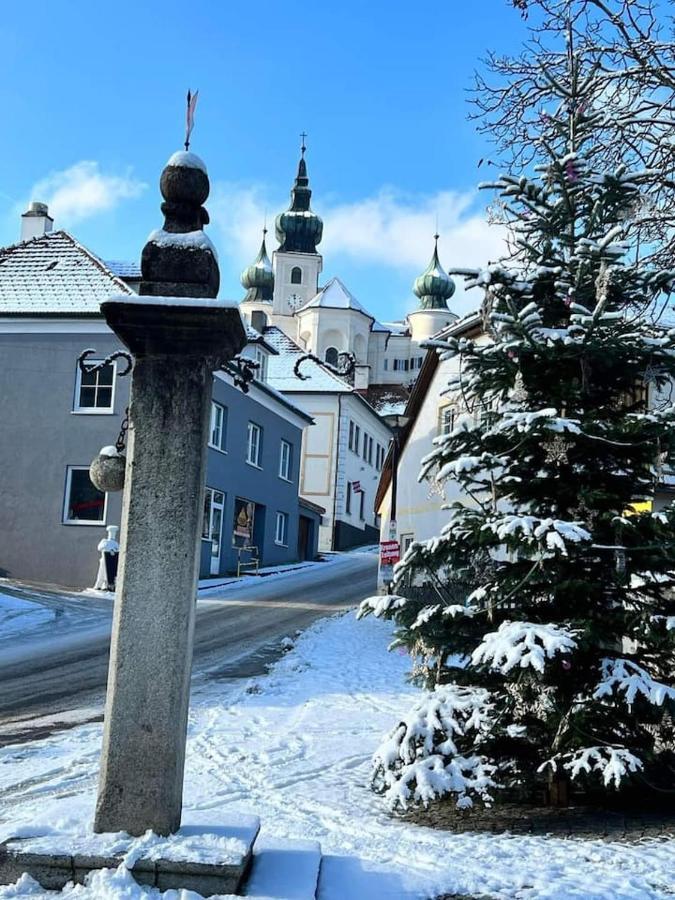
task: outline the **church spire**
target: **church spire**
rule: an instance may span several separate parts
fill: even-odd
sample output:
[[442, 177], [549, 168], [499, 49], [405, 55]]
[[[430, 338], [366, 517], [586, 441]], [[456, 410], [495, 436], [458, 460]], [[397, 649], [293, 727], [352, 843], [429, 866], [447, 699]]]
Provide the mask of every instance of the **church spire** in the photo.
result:
[[310, 203], [312, 192], [310, 188], [305, 157], [306, 147], [305, 141], [307, 134], [302, 132], [301, 155], [294, 184], [291, 190], [291, 203], [289, 209], [277, 216], [275, 226], [276, 236], [280, 245], [277, 252], [317, 253], [316, 248], [322, 237], [323, 223], [320, 217], [311, 210]]
[[438, 255], [438, 243], [439, 235], [437, 232], [434, 236], [434, 251], [430, 262], [426, 269], [414, 282], [413, 291], [420, 300], [420, 309], [448, 309], [447, 300], [455, 293], [455, 284], [453, 280], [445, 271], [440, 263]]
[[256, 301], [271, 302], [273, 297], [274, 277], [272, 265], [268, 256], [266, 246], [267, 227], [264, 227], [262, 240], [259, 252], [253, 263], [243, 270], [241, 277], [241, 284], [247, 291], [244, 301]]

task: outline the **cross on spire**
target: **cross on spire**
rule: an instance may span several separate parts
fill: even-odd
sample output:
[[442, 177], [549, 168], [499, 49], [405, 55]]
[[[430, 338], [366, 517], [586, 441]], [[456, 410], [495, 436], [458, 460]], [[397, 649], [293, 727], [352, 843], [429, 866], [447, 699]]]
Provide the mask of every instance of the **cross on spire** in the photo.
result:
[[300, 136], [301, 138], [301, 154], [303, 158], [306, 150], [305, 140], [308, 136], [306, 132], [303, 131]]

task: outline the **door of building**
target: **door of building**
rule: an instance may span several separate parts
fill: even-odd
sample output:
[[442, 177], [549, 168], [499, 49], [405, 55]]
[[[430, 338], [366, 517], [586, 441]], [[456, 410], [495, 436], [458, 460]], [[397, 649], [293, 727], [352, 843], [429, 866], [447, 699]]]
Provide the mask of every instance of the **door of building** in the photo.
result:
[[306, 560], [310, 554], [309, 544], [310, 530], [310, 521], [303, 515], [299, 516], [298, 541], [298, 559], [302, 561]]
[[210, 488], [206, 488], [205, 501], [205, 520], [206, 532], [205, 537], [211, 542], [210, 565], [210, 574], [214, 575], [219, 574], [220, 568], [222, 537], [222, 530], [224, 514], [224, 493]]

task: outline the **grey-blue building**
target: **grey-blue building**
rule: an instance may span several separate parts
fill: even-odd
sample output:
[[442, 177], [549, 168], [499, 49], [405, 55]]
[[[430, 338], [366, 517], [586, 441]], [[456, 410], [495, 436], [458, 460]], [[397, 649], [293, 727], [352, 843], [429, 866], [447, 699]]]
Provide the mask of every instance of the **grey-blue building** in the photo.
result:
[[[0, 441], [0, 576], [77, 587], [92, 586], [97, 568], [97, 543], [106, 536], [105, 526], [120, 524], [121, 494], [100, 494], [88, 479], [88, 465], [103, 446], [115, 444], [128, 402], [129, 379], [123, 377], [124, 360], [113, 361], [94, 374], [82, 373], [76, 361], [83, 349], [95, 349], [94, 359], [100, 361], [122, 347], [99, 314], [99, 302], [112, 294], [133, 293], [134, 270], [125, 270], [123, 278], [64, 231], [52, 231], [47, 209], [37, 204], [25, 218], [26, 240], [0, 251]], [[243, 353], [259, 362], [258, 375], [246, 394], [234, 384], [232, 375], [219, 371], [214, 380], [201, 559], [201, 577], [234, 573], [239, 564], [257, 560], [262, 567], [315, 557], [322, 510], [298, 497], [299, 467], [303, 429], [313, 427], [311, 418], [265, 382], [267, 357], [275, 352], [255, 330], [249, 329], [249, 344]]]

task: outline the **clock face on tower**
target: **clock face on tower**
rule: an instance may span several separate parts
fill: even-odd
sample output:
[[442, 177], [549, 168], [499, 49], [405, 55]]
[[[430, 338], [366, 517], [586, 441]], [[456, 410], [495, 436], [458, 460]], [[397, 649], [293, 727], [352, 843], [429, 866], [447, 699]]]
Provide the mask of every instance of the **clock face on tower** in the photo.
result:
[[295, 312], [302, 304], [302, 297], [297, 294], [291, 294], [288, 298], [287, 302], [289, 307], [292, 312]]

